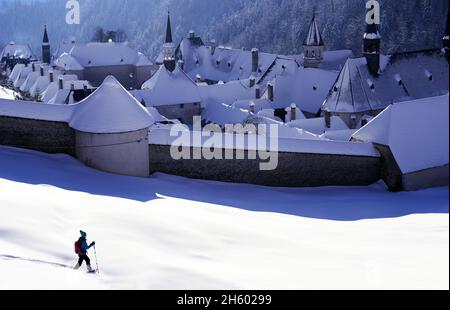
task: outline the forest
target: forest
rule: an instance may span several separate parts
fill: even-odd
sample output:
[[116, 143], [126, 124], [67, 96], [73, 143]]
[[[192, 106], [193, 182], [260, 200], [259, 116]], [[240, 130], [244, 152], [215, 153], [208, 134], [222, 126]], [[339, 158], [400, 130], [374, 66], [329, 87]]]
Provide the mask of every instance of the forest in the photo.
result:
[[[0, 45], [4, 45], [11, 41], [30, 44], [37, 54], [40, 50], [43, 26], [47, 25], [53, 49], [61, 42], [73, 36], [80, 42], [88, 42], [94, 38], [99, 28], [109, 31], [121, 31], [131, 44], [154, 60], [160, 50], [164, 35], [168, 8], [170, 8], [175, 41], [179, 42], [192, 29], [206, 41], [214, 39], [221, 45], [250, 49], [255, 46], [264, 51], [288, 55], [301, 53], [303, 40], [314, 11], [322, 31], [327, 50], [344, 49], [352, 49], [356, 55], [360, 54], [364, 29], [365, 1], [360, 0], [189, 0], [80, 0], [80, 25], [67, 25], [65, 19], [67, 13], [66, 0], [0, 0]], [[434, 48], [440, 47], [445, 28], [448, 6], [448, 0], [379, 0], [382, 8], [381, 31], [383, 38], [383, 53], [389, 53]]]

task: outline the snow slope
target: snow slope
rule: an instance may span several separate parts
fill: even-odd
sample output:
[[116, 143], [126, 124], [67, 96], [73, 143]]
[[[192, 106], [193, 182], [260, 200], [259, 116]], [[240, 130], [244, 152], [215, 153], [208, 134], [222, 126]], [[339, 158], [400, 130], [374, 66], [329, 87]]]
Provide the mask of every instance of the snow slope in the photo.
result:
[[[368, 187], [297, 189], [272, 188], [191, 180], [159, 174], [147, 179], [111, 175], [91, 170], [66, 155], [50, 155], [0, 146], [0, 289], [24, 288], [53, 289], [266, 289], [449, 289], [449, 246], [448, 187], [408, 193], [388, 193], [381, 183]], [[87, 231], [89, 240], [96, 240], [101, 275], [95, 276], [65, 268], [74, 264], [73, 245], [80, 228]], [[92, 250], [90, 256], [95, 261]]]

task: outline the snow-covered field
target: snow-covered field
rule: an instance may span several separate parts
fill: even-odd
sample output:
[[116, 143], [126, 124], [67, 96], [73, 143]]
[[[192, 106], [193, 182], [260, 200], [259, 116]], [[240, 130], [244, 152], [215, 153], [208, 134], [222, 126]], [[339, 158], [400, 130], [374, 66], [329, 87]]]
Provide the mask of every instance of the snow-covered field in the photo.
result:
[[[449, 244], [448, 187], [408, 193], [388, 193], [382, 183], [367, 187], [337, 187], [306, 189], [284, 189], [191, 180], [159, 174], [147, 179], [111, 175], [91, 170], [66, 155], [50, 155], [0, 146], [0, 289], [373, 289], [449, 289]], [[81, 228], [88, 232], [88, 240], [96, 240], [100, 275], [91, 275], [70, 269], [75, 263], [73, 244]], [[94, 252], [90, 250], [90, 258], [95, 262]]]

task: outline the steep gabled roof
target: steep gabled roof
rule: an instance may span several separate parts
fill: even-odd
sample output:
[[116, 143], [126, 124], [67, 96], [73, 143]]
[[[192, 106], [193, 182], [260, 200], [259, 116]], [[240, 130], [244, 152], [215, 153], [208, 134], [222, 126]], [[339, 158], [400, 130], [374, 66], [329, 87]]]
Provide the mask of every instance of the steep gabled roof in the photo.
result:
[[448, 63], [440, 50], [412, 52], [397, 54], [390, 56], [381, 55], [381, 74], [377, 77], [369, 72], [365, 58], [348, 59], [321, 110], [337, 113], [357, 113], [383, 109], [395, 102], [404, 101], [442, 95], [448, 92]]
[[147, 106], [157, 106], [194, 103], [201, 103], [201, 97], [197, 86], [177, 65], [173, 72], [169, 71], [162, 65], [155, 75], [142, 85], [142, 90], [132, 92], [134, 96], [140, 100], [143, 99]]

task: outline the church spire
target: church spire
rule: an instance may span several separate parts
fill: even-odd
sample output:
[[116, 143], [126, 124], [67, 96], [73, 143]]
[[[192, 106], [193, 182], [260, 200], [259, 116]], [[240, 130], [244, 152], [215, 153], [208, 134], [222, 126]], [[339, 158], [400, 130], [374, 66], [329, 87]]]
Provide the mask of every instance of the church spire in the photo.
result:
[[45, 63], [50, 64], [51, 60], [51, 56], [49, 40], [46, 26], [45, 24], [44, 28], [44, 32], [42, 46], [42, 61]]
[[165, 43], [163, 44], [163, 48], [162, 52], [163, 56], [163, 63], [167, 70], [171, 71], [175, 70], [176, 65], [175, 56], [175, 46], [173, 42], [172, 36], [172, 32], [170, 16], [170, 12], [168, 9], [168, 15], [166, 33]]
[[168, 16], [166, 32], [166, 36], [165, 43], [173, 43], [172, 36], [172, 32], [170, 16], [170, 10], [168, 10]]
[[46, 26], [45, 24], [44, 28], [44, 32], [43, 41], [44, 45], [45, 43], [49, 43], [49, 40]]
[[303, 43], [304, 53], [304, 68], [316, 68], [320, 67], [321, 63], [323, 62], [324, 42], [320, 31], [316, 21], [316, 13], [314, 9], [313, 16], [309, 26], [308, 32], [306, 37]]

